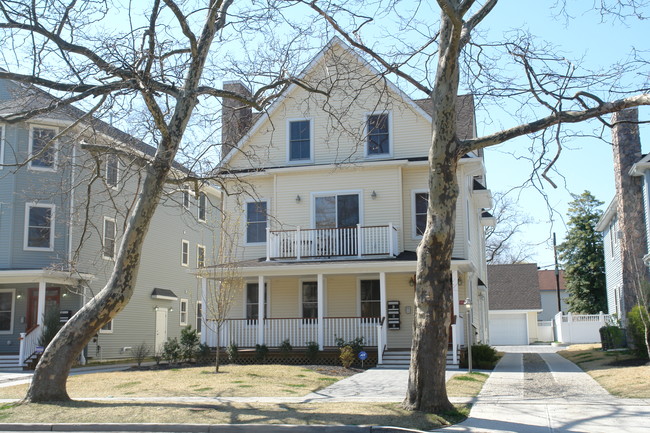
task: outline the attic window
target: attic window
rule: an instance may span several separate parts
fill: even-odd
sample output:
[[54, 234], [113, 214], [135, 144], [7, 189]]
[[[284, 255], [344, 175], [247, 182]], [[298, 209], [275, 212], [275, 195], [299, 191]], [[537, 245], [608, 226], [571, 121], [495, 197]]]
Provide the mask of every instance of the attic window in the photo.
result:
[[366, 156], [386, 156], [391, 154], [390, 143], [389, 118], [389, 114], [374, 114], [367, 117], [366, 127], [367, 137]]

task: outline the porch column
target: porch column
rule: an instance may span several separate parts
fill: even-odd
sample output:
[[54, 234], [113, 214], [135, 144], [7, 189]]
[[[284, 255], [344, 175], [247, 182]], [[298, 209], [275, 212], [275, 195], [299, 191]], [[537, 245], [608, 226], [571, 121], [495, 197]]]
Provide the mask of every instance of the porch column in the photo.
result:
[[261, 274], [258, 278], [258, 344], [264, 344], [264, 329], [266, 312], [265, 285], [265, 278]]
[[[382, 327], [383, 343], [387, 346], [387, 310], [386, 287], [386, 273], [381, 271], [379, 275], [380, 287], [380, 313], [381, 317], [384, 321]], [[378, 347], [378, 351], [382, 350], [384, 349]]]
[[[201, 295], [202, 317], [202, 323], [201, 330], [202, 330], [200, 338], [201, 343], [204, 344], [207, 342], [207, 335], [208, 329], [204, 324], [206, 319], [207, 307], [207, 290], [208, 292], [207, 284], [207, 280], [205, 277], [201, 277]], [[187, 313], [189, 314], [189, 310]]]
[[39, 281], [38, 293], [37, 316], [37, 323], [39, 326], [43, 326], [44, 320], [45, 309], [46, 287], [46, 282], [43, 280]]
[[324, 274], [317, 274], [317, 312], [318, 340], [319, 348], [323, 351], [324, 343], [324, 308], [325, 304], [324, 287]]
[[[459, 304], [458, 281], [458, 270], [454, 269], [452, 272], [453, 311], [453, 315], [458, 319], [459, 315]], [[458, 338], [457, 325], [452, 323], [452, 364], [458, 364], [457, 348], [458, 344]]]

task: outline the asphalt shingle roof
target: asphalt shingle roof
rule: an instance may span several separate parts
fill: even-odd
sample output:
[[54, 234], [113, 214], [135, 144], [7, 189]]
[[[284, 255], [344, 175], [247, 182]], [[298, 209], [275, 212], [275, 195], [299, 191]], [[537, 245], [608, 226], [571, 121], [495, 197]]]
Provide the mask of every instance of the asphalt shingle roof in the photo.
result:
[[488, 272], [489, 304], [489, 310], [537, 310], [541, 309], [541, 299], [539, 291], [537, 264], [526, 264], [489, 265], [487, 268]]

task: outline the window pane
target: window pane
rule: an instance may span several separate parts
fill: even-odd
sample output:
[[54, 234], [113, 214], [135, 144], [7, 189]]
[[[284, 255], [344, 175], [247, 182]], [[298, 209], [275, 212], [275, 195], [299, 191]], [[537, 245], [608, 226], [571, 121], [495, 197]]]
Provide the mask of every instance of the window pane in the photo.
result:
[[379, 301], [380, 297], [380, 293], [379, 280], [361, 280], [361, 300], [363, 301], [368, 300], [372, 300]]
[[37, 248], [50, 248], [51, 225], [52, 209], [48, 207], [29, 207], [28, 226], [28, 235], [27, 246]]
[[366, 152], [370, 155], [383, 154], [389, 154], [388, 114], [382, 114], [380, 115], [374, 115], [368, 116], [367, 125], [368, 134], [367, 141], [368, 148]]
[[199, 196], [198, 205], [198, 219], [204, 221], [206, 220], [206, 198], [205, 194], [201, 193]]
[[324, 197], [315, 197], [315, 214], [316, 228], [331, 228], [336, 227], [336, 196], [328, 196]]
[[8, 292], [2, 292], [4, 293], [0, 293], [0, 312], [9, 312], [11, 311], [12, 303], [12, 293]]
[[306, 120], [304, 121], [298, 121], [290, 122], [290, 160], [306, 160], [310, 159], [310, 121]]
[[29, 215], [29, 227], [49, 227], [50, 223], [51, 215], [51, 208], [47, 207], [31, 207]]
[[342, 195], [338, 196], [337, 208], [338, 214], [338, 227], [355, 227], [359, 222], [359, 197], [356, 193], [352, 195]]
[[[31, 162], [31, 166], [43, 168], [54, 168], [55, 151], [56, 153], [55, 144], [50, 142], [56, 135], [54, 130], [42, 128], [34, 128], [32, 131], [32, 154], [34, 157]], [[48, 144], [50, 145], [44, 150]]]
[[105, 257], [114, 257], [115, 251], [115, 235], [116, 229], [115, 222], [110, 220], [104, 220], [104, 251], [103, 253]]

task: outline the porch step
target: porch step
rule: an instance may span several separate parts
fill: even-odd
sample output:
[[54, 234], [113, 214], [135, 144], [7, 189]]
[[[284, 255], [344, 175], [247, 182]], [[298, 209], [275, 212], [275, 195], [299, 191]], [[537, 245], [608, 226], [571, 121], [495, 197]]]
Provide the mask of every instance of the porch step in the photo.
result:
[[4, 355], [0, 355], [0, 370], [5, 370], [9, 368], [19, 368], [19, 355], [17, 354], [2, 354]]
[[[408, 369], [410, 364], [410, 351], [386, 351], [383, 356], [383, 364], [377, 366], [377, 368], [382, 369]], [[451, 350], [447, 352], [447, 363], [448, 367], [453, 368], [457, 368], [459, 364], [453, 364], [453, 354]]]

